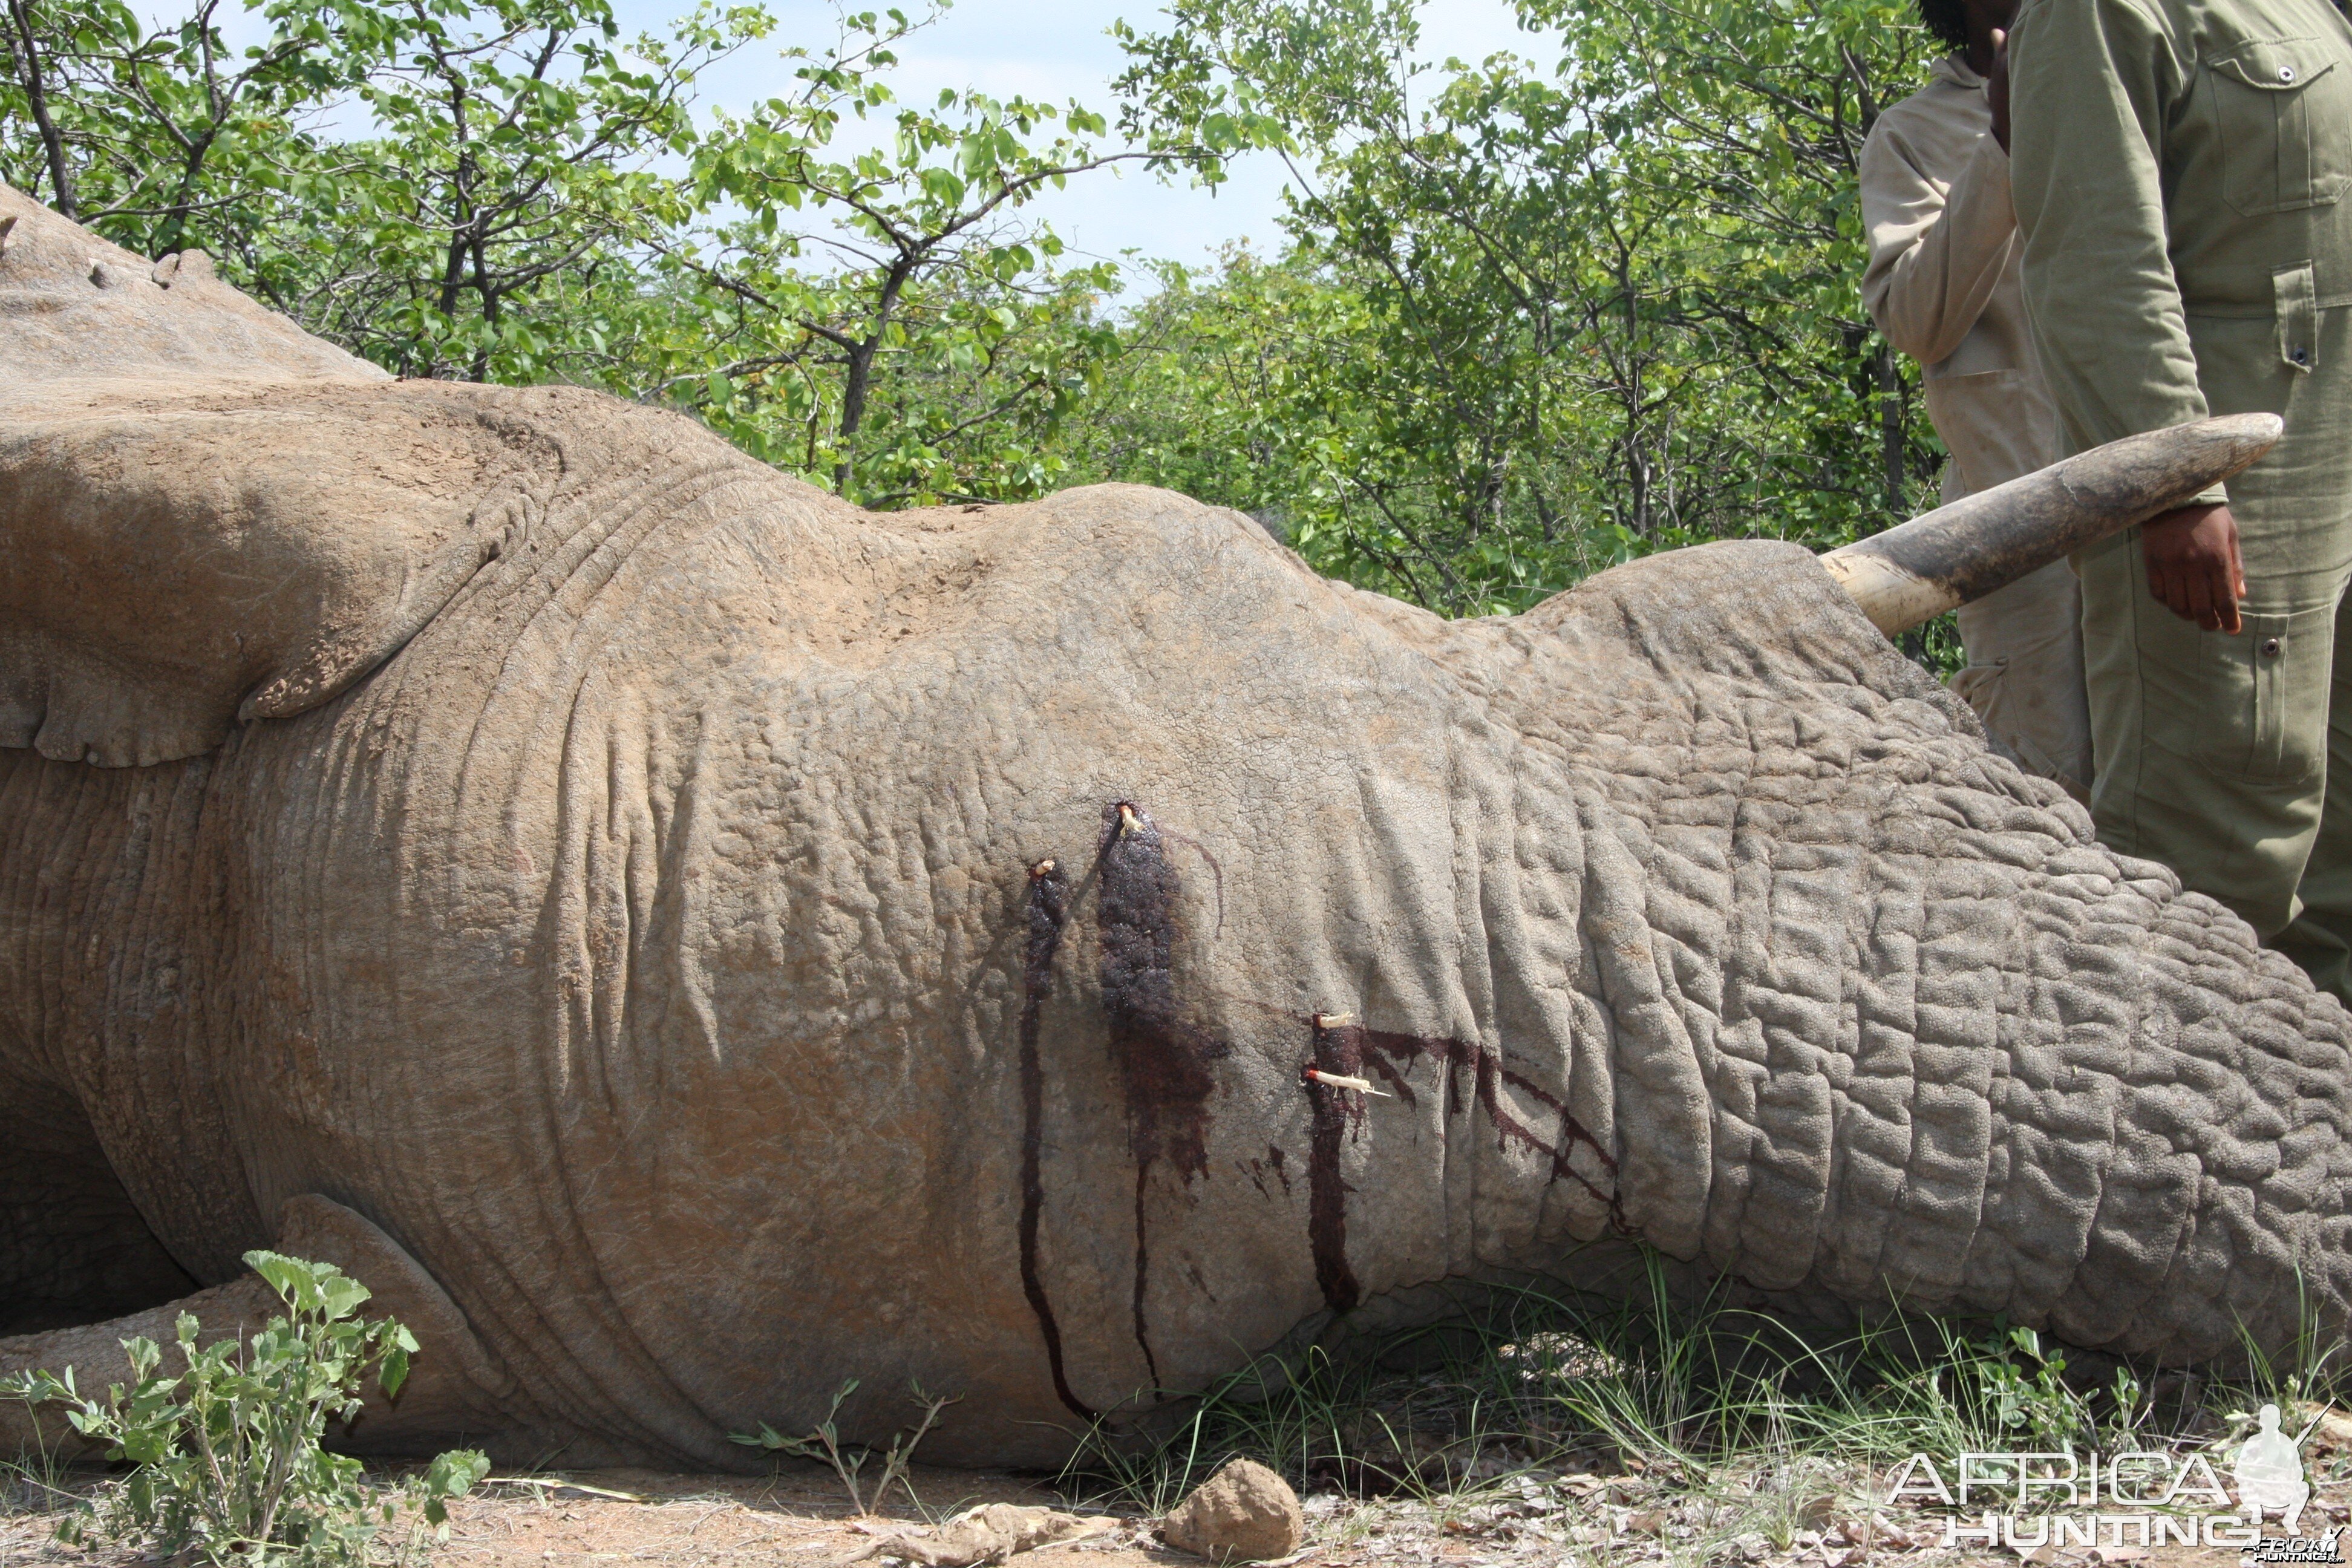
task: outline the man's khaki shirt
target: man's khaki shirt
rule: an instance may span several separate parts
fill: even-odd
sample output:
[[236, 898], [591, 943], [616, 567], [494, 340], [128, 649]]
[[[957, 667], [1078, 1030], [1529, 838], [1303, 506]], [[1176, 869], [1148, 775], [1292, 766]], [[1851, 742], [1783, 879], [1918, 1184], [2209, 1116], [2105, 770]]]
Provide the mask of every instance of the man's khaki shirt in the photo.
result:
[[1952, 457], [1943, 482], [1946, 501], [2041, 468], [2055, 459], [2055, 414], [2033, 358], [2021, 291], [2022, 247], [2011, 205], [2008, 155], [1993, 137], [1982, 80], [1955, 54], [1936, 62], [1927, 86], [1885, 110], [1875, 121], [1860, 156], [1860, 200], [1872, 254], [1862, 283], [1865, 305], [1893, 347], [1921, 363], [1927, 412]]
[[2279, 356], [2303, 369], [2315, 352], [2314, 311], [2352, 300], [2352, 28], [2327, 0], [2025, 0], [2012, 36], [2012, 192], [2026, 244], [2024, 287], [2042, 372], [2053, 392], [2067, 451], [2206, 416], [2191, 339], [2193, 318], [2275, 318]]

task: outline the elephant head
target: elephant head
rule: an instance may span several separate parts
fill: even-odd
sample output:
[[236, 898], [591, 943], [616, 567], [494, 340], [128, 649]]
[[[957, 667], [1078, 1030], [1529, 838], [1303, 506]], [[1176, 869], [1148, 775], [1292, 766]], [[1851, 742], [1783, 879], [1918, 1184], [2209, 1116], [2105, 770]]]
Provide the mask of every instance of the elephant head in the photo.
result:
[[898, 1424], [894, 1388], [955, 1394], [936, 1451], [968, 1462], [1049, 1459], [1268, 1349], [1423, 1310], [1451, 1281], [1589, 1275], [1639, 1242], [1795, 1311], [2003, 1312], [2084, 1344], [2186, 1361], [2334, 1331], [2352, 1300], [2352, 1017], [2165, 868], [2103, 849], [2059, 788], [1990, 752], [1962, 707], [1880, 629], [1980, 591], [2252, 458], [2263, 430], [2210, 431], [2046, 474], [1822, 563], [1803, 549], [1727, 542], [1637, 561], [1518, 616], [1457, 624], [1322, 579], [1237, 514], [1131, 486], [870, 515], [738, 454], [684, 418], [567, 389], [392, 381], [258, 311], [189, 258], [152, 268], [5, 192], [0, 339], [0, 1369], [99, 1355], [138, 1311], [256, 1307], [246, 1247], [345, 1262], [431, 1326], [441, 1380], [357, 1436], [397, 1447], [459, 1429], [520, 1450], [726, 1464], [725, 1436], [820, 1415], [848, 1375], [850, 1436]]

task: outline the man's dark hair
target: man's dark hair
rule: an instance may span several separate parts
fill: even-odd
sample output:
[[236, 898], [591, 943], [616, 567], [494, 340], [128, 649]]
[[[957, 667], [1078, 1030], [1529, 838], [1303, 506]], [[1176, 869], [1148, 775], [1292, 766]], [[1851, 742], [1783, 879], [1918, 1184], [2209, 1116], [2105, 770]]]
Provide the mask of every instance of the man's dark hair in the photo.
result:
[[1916, 0], [1921, 21], [1929, 32], [1954, 50], [1964, 50], [1969, 47], [1969, 37], [1966, 12], [1961, 0]]

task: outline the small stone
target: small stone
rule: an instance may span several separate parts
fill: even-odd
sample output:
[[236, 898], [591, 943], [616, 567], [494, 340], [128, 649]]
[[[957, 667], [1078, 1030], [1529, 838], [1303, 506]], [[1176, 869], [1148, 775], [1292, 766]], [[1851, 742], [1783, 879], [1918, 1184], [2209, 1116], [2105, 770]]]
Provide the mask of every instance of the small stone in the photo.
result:
[[1290, 1486], [1273, 1470], [1248, 1459], [1234, 1459], [1184, 1500], [1164, 1520], [1160, 1533], [1168, 1544], [1220, 1563], [1278, 1559], [1297, 1550], [1304, 1537], [1305, 1521], [1298, 1500]]

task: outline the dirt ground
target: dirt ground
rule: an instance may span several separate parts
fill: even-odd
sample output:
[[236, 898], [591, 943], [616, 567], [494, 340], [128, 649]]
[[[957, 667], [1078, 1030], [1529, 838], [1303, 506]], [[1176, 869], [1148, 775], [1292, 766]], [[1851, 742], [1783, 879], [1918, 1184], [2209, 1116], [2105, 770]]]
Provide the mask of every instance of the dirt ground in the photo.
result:
[[[440, 1568], [579, 1568], [609, 1562], [677, 1568], [746, 1563], [824, 1568], [868, 1558], [887, 1535], [981, 1503], [1003, 1502], [1103, 1513], [1060, 1499], [1034, 1477], [919, 1468], [913, 1479], [921, 1511], [894, 1493], [884, 1518], [856, 1519], [830, 1474], [797, 1469], [765, 1479], [600, 1471], [497, 1480], [455, 1506], [450, 1538], [434, 1556]], [[1471, 1497], [1364, 1500], [1327, 1493], [1306, 1498], [1309, 1543], [1287, 1563], [1350, 1568], [1438, 1563], [1454, 1568], [1664, 1563], [1790, 1568], [2023, 1568], [2017, 1556], [1942, 1551], [1939, 1529], [1923, 1516], [1829, 1508], [1778, 1542], [1757, 1533], [1724, 1540], [1675, 1497], [1634, 1480], [1574, 1477], [1549, 1482], [1505, 1483]], [[1201, 1560], [1160, 1545], [1151, 1521], [1127, 1517], [1108, 1532], [1013, 1559], [1045, 1568], [1138, 1568], [1144, 1564], [1199, 1564]], [[0, 1516], [0, 1568], [136, 1562], [64, 1547], [51, 1539], [56, 1515], [26, 1511]], [[2239, 1568], [2237, 1552], [2126, 1547], [2031, 1553], [2027, 1562], [2059, 1568], [2128, 1563], [2137, 1568]], [[2352, 1483], [2329, 1483], [2305, 1521], [2306, 1535], [2345, 1521]]]

